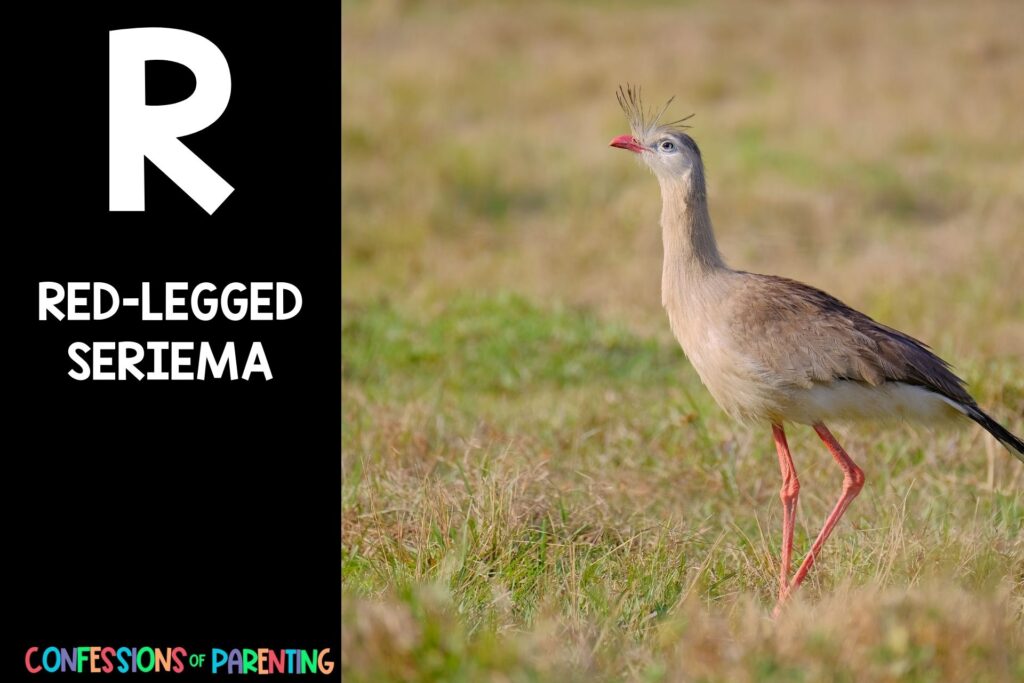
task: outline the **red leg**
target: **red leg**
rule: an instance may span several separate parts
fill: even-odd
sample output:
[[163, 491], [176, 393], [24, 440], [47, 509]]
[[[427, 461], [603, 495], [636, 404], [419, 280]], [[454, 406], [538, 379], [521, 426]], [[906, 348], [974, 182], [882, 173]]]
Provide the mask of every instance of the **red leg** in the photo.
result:
[[785, 599], [789, 589], [789, 574], [791, 565], [796, 509], [800, 486], [783, 428], [780, 424], [773, 424], [772, 428], [782, 477], [782, 487], [780, 491], [780, 496], [783, 506], [783, 529], [779, 600], [776, 609], [778, 611]]
[[802, 582], [813, 565], [817, 556], [825, 542], [853, 499], [858, 495], [864, 484], [864, 473], [847, 454], [823, 423], [814, 425], [814, 429], [830, 451], [844, 473], [843, 491], [834, 509], [827, 519], [820, 533], [814, 542], [810, 551], [800, 566], [790, 586], [789, 592], [794, 591]]

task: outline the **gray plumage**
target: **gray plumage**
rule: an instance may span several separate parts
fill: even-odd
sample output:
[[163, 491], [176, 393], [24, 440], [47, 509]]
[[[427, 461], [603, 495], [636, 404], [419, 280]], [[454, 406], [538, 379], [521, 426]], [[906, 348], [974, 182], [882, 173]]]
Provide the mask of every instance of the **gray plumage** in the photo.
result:
[[877, 322], [822, 291], [790, 279], [729, 269], [718, 250], [708, 212], [703, 162], [696, 142], [679, 125], [684, 119], [663, 125], [658, 122], [668, 105], [659, 112], [644, 111], [638, 91], [628, 86], [617, 93], [632, 128], [632, 138], [620, 137], [611, 143], [638, 153], [659, 179], [663, 202], [661, 220], [664, 249], [662, 297], [674, 333], [697, 372], [718, 403], [732, 415], [742, 420], [820, 424], [826, 420], [858, 418], [932, 420], [964, 415], [983, 426], [1024, 462], [1024, 443], [982, 411], [948, 364], [917, 339]]
[[855, 381], [877, 386], [889, 381], [898, 381], [928, 388], [960, 403], [973, 404], [973, 400], [964, 388], [965, 383], [952, 372], [948, 364], [930, 351], [926, 345], [910, 336], [877, 322], [823, 291], [790, 279], [768, 275], [742, 273], [746, 278], [733, 305], [744, 309], [733, 319], [735, 335], [757, 337], [759, 341], [751, 345], [765, 365], [785, 368], [788, 376], [797, 386], [808, 387], [816, 382]]

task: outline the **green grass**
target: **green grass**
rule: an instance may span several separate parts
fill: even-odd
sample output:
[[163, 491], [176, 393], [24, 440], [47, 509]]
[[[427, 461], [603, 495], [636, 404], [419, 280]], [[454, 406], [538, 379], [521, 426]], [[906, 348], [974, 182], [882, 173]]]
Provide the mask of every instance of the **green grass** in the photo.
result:
[[347, 380], [374, 387], [397, 381], [421, 391], [434, 386], [450, 391], [476, 393], [522, 392], [542, 386], [560, 388], [590, 384], [596, 380], [619, 387], [631, 383], [668, 387], [686, 365], [679, 353], [652, 340], [638, 339], [621, 326], [602, 324], [588, 312], [562, 309], [544, 310], [517, 296], [507, 295], [494, 298], [462, 297], [449, 304], [428, 320], [416, 321], [408, 319], [389, 306], [379, 303], [354, 311], [343, 319], [346, 348], [343, 377]]
[[[789, 610], [772, 621], [781, 535], [778, 464], [767, 426], [738, 426], [716, 407], [669, 333], [660, 302], [661, 241], [657, 182], [629, 156], [606, 146], [625, 126], [612, 94], [621, 82], [641, 83], [652, 102], [676, 94], [673, 114], [689, 114], [707, 166], [712, 217], [723, 252], [732, 267], [800, 278], [927, 342], [954, 365], [980, 403], [1018, 435], [1024, 431], [1024, 173], [1022, 3], [758, 3], [343, 2], [343, 540], [342, 673], [350, 681], [1024, 681], [1024, 468], [975, 426], [933, 432], [908, 426], [832, 425], [868, 479]], [[802, 486], [796, 533], [797, 552], [805, 552], [840, 491], [841, 475], [811, 429], [788, 429]]]
[[[668, 680], [691, 633], [726, 639], [756, 636], [756, 646], [736, 669], [725, 654], [709, 655], [711, 680], [734, 680], [725, 670], [760, 680], [800, 680], [807, 666], [830, 667], [849, 654], [842, 630], [851, 627], [872, 658], [848, 662], [834, 672], [851, 680], [898, 669], [912, 680], [928, 680], [947, 655], [935, 650], [936, 629], [1004, 632], [1001, 643], [973, 642], [964, 652], [1002, 672], [1024, 672], [1020, 623], [1024, 595], [1021, 538], [1024, 510], [1019, 473], [997, 452], [995, 488], [987, 487], [985, 449], [978, 433], [930, 435], [903, 430], [848, 430], [846, 441], [867, 470], [870, 482], [823, 556], [782, 634], [767, 635], [766, 616], [774, 598], [778, 532], [777, 471], [767, 434], [737, 428], [720, 415], [675, 347], [636, 336], [581, 310], [537, 307], [516, 296], [463, 297], [436, 311], [409, 313], [384, 302], [346, 308], [343, 318], [345, 405], [344, 556], [348, 676], [355, 680], [475, 680], [504, 674], [530, 681], [627, 674], [640, 680]], [[825, 451], [804, 432], [792, 438], [804, 488], [797, 542], [804, 549], [838, 491], [839, 478]], [[800, 631], [819, 599], [832, 606], [819, 632]], [[958, 603], [977, 602], [977, 614], [967, 615], [939, 600], [926, 610], [920, 601], [946, 595]], [[546, 643], [539, 655], [530, 642], [538, 629], [549, 629], [566, 647]], [[839, 596], [871, 612], [851, 626]], [[811, 643], [806, 650], [779, 650], [782, 637]], [[893, 632], [875, 643], [875, 628]]]

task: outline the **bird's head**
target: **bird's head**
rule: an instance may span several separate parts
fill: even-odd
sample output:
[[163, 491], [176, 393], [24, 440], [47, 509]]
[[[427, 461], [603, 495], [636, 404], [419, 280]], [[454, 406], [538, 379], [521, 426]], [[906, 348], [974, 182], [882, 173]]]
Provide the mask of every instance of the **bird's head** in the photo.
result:
[[683, 122], [689, 119], [692, 115], [667, 123], [659, 122], [674, 98], [670, 99], [659, 112], [644, 110], [639, 89], [629, 85], [618, 88], [617, 98], [630, 124], [631, 134], [615, 137], [609, 145], [637, 153], [660, 179], [681, 181], [704, 180], [700, 152], [695, 142], [684, 130]]

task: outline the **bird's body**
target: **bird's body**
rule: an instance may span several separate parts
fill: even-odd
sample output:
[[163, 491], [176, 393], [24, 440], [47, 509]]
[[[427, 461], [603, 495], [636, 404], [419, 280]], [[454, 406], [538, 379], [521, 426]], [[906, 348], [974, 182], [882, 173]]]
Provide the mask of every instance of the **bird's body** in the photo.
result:
[[[973, 403], [939, 359], [916, 342], [869, 321], [842, 315], [851, 309], [837, 309], [832, 298], [819, 291], [781, 278], [727, 270], [708, 278], [711, 282], [697, 291], [666, 297], [666, 307], [674, 334], [701, 379], [718, 404], [733, 417], [743, 422], [772, 421], [811, 425], [828, 420], [884, 420], [903, 419], [931, 423], [964, 414], [953, 406], [956, 400]], [[916, 372], [907, 356], [916, 356], [932, 375]], [[944, 395], [933, 388], [941, 382], [949, 387]], [[819, 322], [813, 325], [802, 323], [810, 316]], [[893, 357], [885, 360], [884, 351], [889, 351]]]
[[[828, 535], [863, 484], [863, 475], [824, 425], [827, 420], [883, 420], [901, 419], [929, 422], [966, 417], [982, 425], [1024, 462], [1024, 443], [983, 412], [947, 364], [916, 339], [877, 322], [822, 291], [787, 278], [733, 270], [726, 265], [718, 250], [708, 209], [702, 158], [694, 140], [673, 124], [660, 125], [643, 111], [636, 91], [620, 91], [620, 102], [630, 119], [633, 135], [616, 138], [611, 145], [637, 152], [657, 176], [661, 187], [663, 248], [662, 299], [673, 332], [709, 392], [726, 412], [743, 422], [771, 423], [783, 475], [784, 543], [779, 605], [802, 581]], [[812, 425], [845, 473], [843, 494], [791, 583], [788, 578], [798, 482], [783, 430], [784, 422]]]
[[741, 421], [789, 421], [811, 425], [829, 419], [879, 419], [904, 418], [931, 421], [964, 413], [952, 404], [975, 405], [948, 365], [915, 339], [872, 320], [820, 290], [789, 279], [729, 269], [718, 252], [704, 193], [692, 191], [690, 175], [661, 180], [663, 207], [661, 220], [664, 251], [662, 302], [677, 340], [713, 397], [726, 412]]

